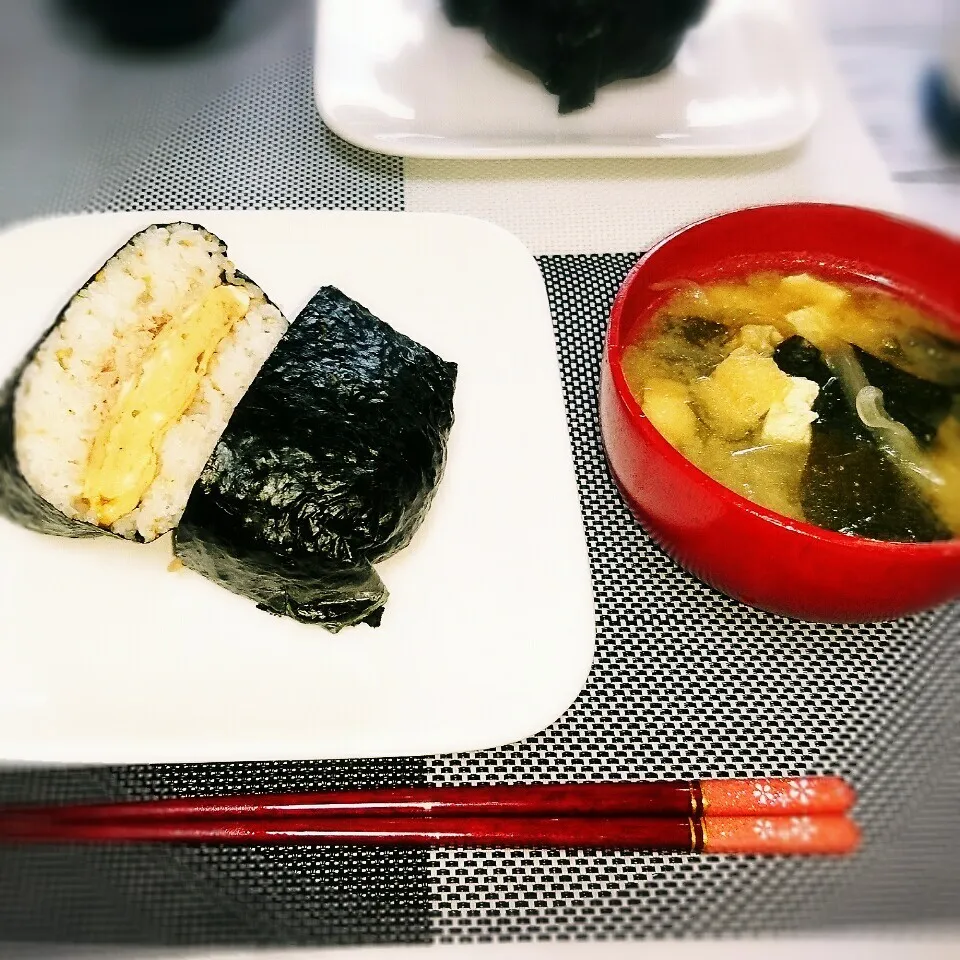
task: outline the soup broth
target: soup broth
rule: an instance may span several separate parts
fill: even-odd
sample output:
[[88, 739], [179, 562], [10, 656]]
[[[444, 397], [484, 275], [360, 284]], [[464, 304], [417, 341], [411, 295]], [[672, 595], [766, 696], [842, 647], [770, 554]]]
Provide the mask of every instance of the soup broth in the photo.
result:
[[675, 448], [714, 479], [765, 508], [838, 532], [892, 541], [932, 541], [960, 534], [960, 349], [941, 322], [879, 289], [832, 283], [806, 273], [789, 275], [761, 272], [739, 280], [699, 285], [680, 281], [638, 341], [625, 349], [621, 362], [628, 385], [650, 421]]

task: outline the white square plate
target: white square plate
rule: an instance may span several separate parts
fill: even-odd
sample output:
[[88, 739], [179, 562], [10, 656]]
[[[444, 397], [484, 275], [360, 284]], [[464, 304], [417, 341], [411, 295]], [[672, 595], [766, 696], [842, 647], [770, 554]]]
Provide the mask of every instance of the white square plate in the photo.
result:
[[211, 212], [84, 215], [29, 223], [0, 235], [0, 279], [6, 304], [0, 342], [0, 377], [11, 371], [73, 292], [132, 234], [150, 223], [184, 219], [202, 224], [226, 240], [231, 257], [292, 319], [319, 286], [335, 284], [386, 321], [459, 365], [448, 467], [427, 520], [407, 549], [377, 567], [391, 592], [381, 628], [354, 627], [337, 634], [271, 616], [190, 571], [168, 572], [170, 536], [145, 546], [105, 538], [86, 541], [40, 536], [0, 519], [0, 760], [47, 762], [149, 762], [370, 757], [463, 752], [529, 737], [555, 720], [575, 699], [589, 671], [595, 643], [590, 577], [551, 320], [540, 271], [513, 235], [481, 221], [447, 215], [316, 212]]
[[342, 138], [370, 150], [413, 157], [482, 158], [641, 156], [710, 156], [755, 154], [781, 149], [801, 139], [812, 126], [818, 110], [810, 57], [811, 31], [790, 0], [714, 0], [704, 20], [689, 33], [672, 67], [651, 78], [617, 82], [600, 89], [592, 107], [562, 117], [557, 114], [557, 101], [536, 80], [492, 51], [479, 30], [451, 27], [436, 0], [317, 0], [315, 90], [319, 111], [326, 124]]

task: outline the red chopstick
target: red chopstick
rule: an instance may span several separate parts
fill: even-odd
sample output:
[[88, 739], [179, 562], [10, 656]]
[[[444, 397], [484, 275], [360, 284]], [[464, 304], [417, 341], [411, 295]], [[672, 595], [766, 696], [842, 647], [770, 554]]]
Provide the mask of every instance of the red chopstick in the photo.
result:
[[859, 844], [859, 831], [854, 823], [844, 815], [754, 817], [497, 817], [350, 817], [258, 819], [193, 819], [76, 821], [8, 816], [0, 820], [0, 843], [187, 843], [319, 845], [526, 847], [577, 849], [629, 849], [691, 853], [837, 855], [851, 853]]
[[524, 817], [705, 816], [822, 815], [846, 813], [857, 799], [851, 786], [839, 777], [805, 777], [521, 785], [416, 787], [315, 793], [186, 798], [82, 805], [0, 808], [0, 818], [24, 815], [80, 821], [149, 821], [203, 819], [338, 817]]

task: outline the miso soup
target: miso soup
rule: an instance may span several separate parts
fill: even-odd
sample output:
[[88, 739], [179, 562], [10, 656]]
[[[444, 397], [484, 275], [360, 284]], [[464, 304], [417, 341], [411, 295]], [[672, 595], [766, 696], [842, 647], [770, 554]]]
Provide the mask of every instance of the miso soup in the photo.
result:
[[892, 541], [933, 541], [960, 534], [960, 346], [942, 323], [878, 288], [836, 284], [805, 273], [786, 276], [763, 272], [738, 280], [699, 285], [680, 281], [638, 341], [625, 349], [621, 363], [629, 386], [649, 420], [676, 449], [714, 479], [756, 503], [788, 517], [842, 533]]

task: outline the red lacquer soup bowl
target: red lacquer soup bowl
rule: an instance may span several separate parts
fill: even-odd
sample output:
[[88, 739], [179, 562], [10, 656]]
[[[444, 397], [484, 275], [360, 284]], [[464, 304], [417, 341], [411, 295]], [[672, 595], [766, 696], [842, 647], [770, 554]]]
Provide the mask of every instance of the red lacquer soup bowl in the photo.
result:
[[785, 517], [754, 504], [716, 482], [677, 452], [655, 429], [628, 388], [621, 366], [623, 350], [636, 341], [670, 293], [663, 287], [680, 278], [700, 282], [745, 276], [755, 271], [810, 272], [833, 281], [877, 285], [946, 322], [960, 336], [960, 242], [911, 222], [864, 209], [824, 204], [790, 204], [741, 210], [694, 224], [657, 245], [638, 262], [621, 287], [611, 313], [600, 385], [600, 415], [603, 438], [611, 471], [631, 509], [656, 542], [695, 576], [726, 594], [752, 606], [798, 618], [826, 622], [857, 622], [886, 620], [919, 611], [960, 596], [960, 539], [928, 543], [891, 543], [831, 532]]

